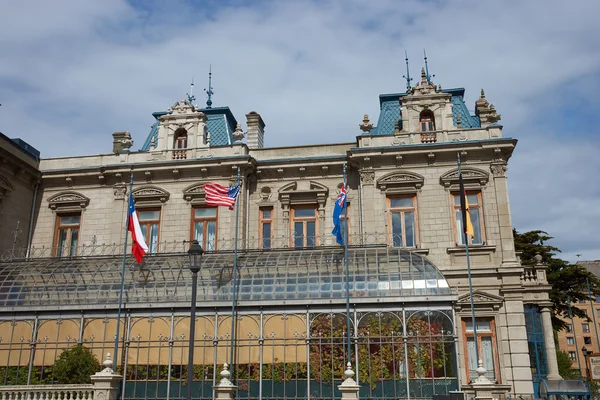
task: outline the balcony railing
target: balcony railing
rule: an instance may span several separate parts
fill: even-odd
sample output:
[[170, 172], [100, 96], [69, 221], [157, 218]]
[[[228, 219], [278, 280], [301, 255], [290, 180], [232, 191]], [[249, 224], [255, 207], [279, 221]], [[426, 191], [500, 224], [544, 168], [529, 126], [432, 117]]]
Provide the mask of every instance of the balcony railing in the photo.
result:
[[187, 159], [187, 150], [183, 149], [185, 150], [174, 150], [172, 153], [172, 159], [179, 160], [183, 159]]
[[[64, 256], [59, 256], [64, 253], [62, 249], [50, 246], [33, 246], [29, 248], [17, 248], [0, 251], [0, 261], [5, 262], [16, 260], [42, 258], [96, 257], [123, 255], [123, 243], [98, 243], [93, 240], [89, 242], [80, 243], [76, 248], [71, 248], [71, 254]], [[301, 246], [295, 246], [294, 236], [275, 236], [267, 239], [253, 237], [238, 240], [238, 250], [260, 250], [311, 249], [331, 247], [341, 247], [336, 241], [334, 235], [308, 237], [302, 243], [315, 245]], [[393, 243], [402, 243], [401, 239], [385, 233], [371, 233], [367, 234], [349, 234], [349, 247], [379, 246], [384, 247], [388, 246], [393, 247]], [[155, 254], [182, 253], [189, 249], [189, 237], [184, 240], [165, 241], [156, 243], [149, 247], [156, 249]], [[233, 251], [235, 247], [235, 240], [230, 238], [217, 238], [213, 240], [208, 239], [201, 243], [205, 251]], [[420, 251], [417, 247], [401, 247], [410, 250]], [[131, 251], [130, 240], [128, 246], [128, 255]]]

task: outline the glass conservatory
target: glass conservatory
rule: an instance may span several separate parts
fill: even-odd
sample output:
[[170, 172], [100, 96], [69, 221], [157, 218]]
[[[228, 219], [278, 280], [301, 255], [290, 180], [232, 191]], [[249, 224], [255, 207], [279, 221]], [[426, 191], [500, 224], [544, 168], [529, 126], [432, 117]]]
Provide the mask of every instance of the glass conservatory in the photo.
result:
[[[233, 253], [205, 253], [199, 275], [196, 329], [194, 341], [194, 397], [212, 399], [212, 386], [223, 363], [228, 361], [234, 335], [232, 379], [239, 388], [237, 397], [263, 399], [340, 398], [337, 386], [341, 383], [347, 355], [347, 327], [345, 268], [343, 249], [249, 251], [238, 253], [238, 286], [236, 321], [232, 325], [233, 271]], [[363, 398], [426, 398], [459, 390], [457, 340], [452, 304], [457, 299], [442, 274], [427, 258], [416, 252], [382, 247], [349, 249], [349, 276], [351, 357]], [[0, 263], [0, 378], [3, 384], [53, 383], [52, 365], [63, 350], [79, 342], [88, 347], [101, 359], [114, 348], [122, 257], [90, 257], [33, 259]], [[182, 398], [186, 394], [191, 292], [191, 276], [187, 254], [179, 253], [148, 256], [141, 266], [127, 258], [117, 365], [125, 380], [125, 398]]]

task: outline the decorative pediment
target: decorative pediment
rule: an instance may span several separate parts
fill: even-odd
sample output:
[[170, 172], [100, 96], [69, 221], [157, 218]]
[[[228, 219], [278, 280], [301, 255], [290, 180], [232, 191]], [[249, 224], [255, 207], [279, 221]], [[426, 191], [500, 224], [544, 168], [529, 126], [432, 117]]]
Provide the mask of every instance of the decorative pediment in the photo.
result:
[[14, 190], [14, 187], [6, 177], [0, 174], [0, 198], [2, 198], [5, 194]]
[[69, 191], [67, 192], [62, 192], [54, 195], [48, 198], [49, 206], [52, 210], [74, 209], [78, 209], [78, 210], [86, 208], [89, 205], [90, 199], [85, 196], [81, 194], [76, 192]]
[[[496, 311], [501, 307], [504, 301], [502, 297], [495, 295], [479, 290], [474, 290], [473, 293], [473, 303], [475, 308], [479, 310], [483, 310]], [[456, 305], [456, 309], [459, 311], [464, 309], [465, 310], [470, 309], [471, 305], [471, 297], [469, 292], [458, 297]]]
[[377, 180], [377, 187], [381, 190], [387, 193], [398, 193], [415, 192], [421, 189], [424, 183], [424, 177], [418, 174], [406, 171], [400, 172], [393, 172], [385, 175]]
[[136, 204], [162, 204], [169, 200], [170, 196], [168, 192], [161, 188], [154, 186], [145, 186], [140, 188], [134, 189], [132, 193], [134, 200]]
[[[462, 167], [462, 176], [465, 187], [469, 188], [480, 188], [486, 185], [489, 180], [489, 173], [483, 170], [471, 167]], [[443, 174], [440, 178], [441, 184], [446, 188], [453, 190], [458, 189], [459, 185], [458, 173], [458, 169], [454, 169]]]
[[205, 196], [205, 192], [203, 188], [204, 182], [200, 183], [197, 183], [190, 186], [183, 190], [183, 197], [186, 201], [191, 202], [204, 202]]
[[303, 186], [301, 188], [296, 181], [285, 185], [279, 189], [279, 200], [284, 204], [290, 205], [291, 204], [319, 204], [319, 207], [323, 207], [329, 191], [328, 187], [315, 181], [302, 182]]

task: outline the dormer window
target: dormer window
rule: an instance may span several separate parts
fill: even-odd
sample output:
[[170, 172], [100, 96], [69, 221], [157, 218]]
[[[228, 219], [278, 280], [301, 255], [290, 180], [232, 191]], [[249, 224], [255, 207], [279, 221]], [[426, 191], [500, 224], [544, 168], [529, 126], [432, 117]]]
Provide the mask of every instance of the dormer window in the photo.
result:
[[187, 131], [184, 129], [178, 129], [175, 133], [175, 149], [179, 150], [188, 148], [187, 147], [187, 142], [188, 138]]
[[429, 110], [426, 110], [421, 112], [420, 116], [420, 120], [421, 132], [430, 132], [435, 131], [435, 122], [433, 112]]
[[174, 136], [175, 140], [174, 145], [173, 159], [186, 159], [187, 157], [186, 151], [188, 143], [188, 135], [186, 129], [180, 128], [175, 132]]

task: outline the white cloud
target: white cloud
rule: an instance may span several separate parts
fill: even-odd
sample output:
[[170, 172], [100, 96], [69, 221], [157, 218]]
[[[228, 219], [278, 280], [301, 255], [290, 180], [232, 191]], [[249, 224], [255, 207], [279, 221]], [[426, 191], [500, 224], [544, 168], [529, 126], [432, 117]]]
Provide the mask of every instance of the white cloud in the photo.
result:
[[[503, 117], [505, 135], [521, 139], [510, 168], [513, 223], [521, 230], [537, 228], [548, 229], [566, 253], [582, 252], [582, 258], [600, 258], [599, 231], [600, 217], [595, 209], [598, 187], [590, 183], [594, 175], [588, 164], [598, 153], [598, 148], [572, 139], [582, 135], [593, 144], [595, 136], [546, 124], [543, 133], [537, 126], [572, 101], [584, 102], [591, 110], [600, 105], [594, 94], [600, 85], [600, 30], [595, 19], [600, 12], [600, 2], [589, 0], [573, 4], [559, 0], [489, 2], [473, 1], [315, 1], [233, 2], [231, 6], [221, 6], [222, 2], [203, 2], [197, 8], [187, 1], [142, 3], [145, 9], [135, 8], [122, 0], [96, 2], [31, 0], [4, 4], [0, 16], [0, 44], [4, 52], [0, 69], [0, 130], [12, 137], [22, 137], [48, 156], [110, 152], [113, 131], [129, 130], [140, 147], [150, 129], [152, 111], [164, 110], [186, 94], [191, 76], [195, 76], [198, 103], [202, 103], [208, 64], [213, 64], [214, 105], [229, 105], [241, 123], [247, 111], [260, 111], [267, 125], [266, 144], [271, 146], [346, 141], [353, 140], [364, 112], [377, 119], [379, 94], [404, 91], [404, 48], [409, 52], [412, 76], [417, 80], [422, 62], [422, 48], [426, 46], [434, 81], [445, 87], [466, 87], [468, 107], [472, 107], [481, 86]], [[563, 207], [578, 205], [573, 218], [566, 218]]]

